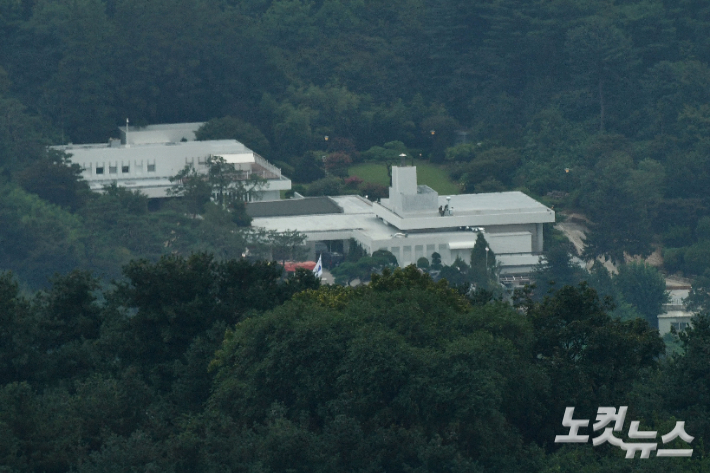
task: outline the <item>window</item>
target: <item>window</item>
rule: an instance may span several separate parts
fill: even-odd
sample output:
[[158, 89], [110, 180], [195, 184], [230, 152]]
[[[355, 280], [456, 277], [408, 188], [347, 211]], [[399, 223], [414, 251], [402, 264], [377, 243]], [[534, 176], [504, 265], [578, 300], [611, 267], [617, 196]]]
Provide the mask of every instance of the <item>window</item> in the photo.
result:
[[130, 166], [128, 165], [123, 165], [122, 168], [122, 173], [129, 173], [130, 171]]
[[96, 169], [96, 173], [97, 175], [102, 174], [104, 174], [104, 167], [102, 166], [97, 166]]
[[153, 162], [153, 164], [147, 164], [147, 172], [155, 172], [156, 168], [156, 166]]
[[109, 165], [109, 174], [117, 174], [117, 166], [115, 165], [113, 166]]
[[688, 326], [689, 324], [686, 322], [672, 322], [671, 325], [676, 331], [681, 331], [685, 330]]

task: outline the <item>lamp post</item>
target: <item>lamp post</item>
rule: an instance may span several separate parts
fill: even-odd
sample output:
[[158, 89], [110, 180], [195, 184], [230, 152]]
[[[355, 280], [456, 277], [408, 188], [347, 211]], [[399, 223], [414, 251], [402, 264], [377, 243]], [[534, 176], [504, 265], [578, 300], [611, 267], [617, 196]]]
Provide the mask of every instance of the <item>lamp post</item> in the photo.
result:
[[488, 254], [490, 250], [490, 248], [488, 247], [485, 248], [486, 254], [486, 271], [488, 277]]

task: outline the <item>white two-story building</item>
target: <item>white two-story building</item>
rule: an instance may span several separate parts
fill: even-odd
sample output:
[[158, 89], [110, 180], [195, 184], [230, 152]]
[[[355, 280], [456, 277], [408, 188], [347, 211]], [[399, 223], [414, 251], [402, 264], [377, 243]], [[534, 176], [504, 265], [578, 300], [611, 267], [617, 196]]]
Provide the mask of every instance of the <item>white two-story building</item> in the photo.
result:
[[135, 191], [139, 191], [151, 198], [168, 198], [167, 191], [175, 184], [169, 179], [177, 174], [187, 165], [193, 166], [198, 172], [207, 173], [207, 158], [220, 156], [240, 170], [245, 178], [254, 173], [266, 180], [266, 184], [259, 194], [259, 201], [280, 200], [280, 192], [291, 189], [291, 180], [281, 174], [281, 170], [236, 140], [195, 141], [195, 133], [203, 123], [184, 123], [179, 124], [153, 125], [141, 128], [119, 128], [121, 138], [111, 139], [108, 143], [58, 146], [52, 147], [70, 155], [71, 164], [79, 164], [83, 168], [82, 176], [93, 191], [101, 192], [105, 186], [113, 184]]

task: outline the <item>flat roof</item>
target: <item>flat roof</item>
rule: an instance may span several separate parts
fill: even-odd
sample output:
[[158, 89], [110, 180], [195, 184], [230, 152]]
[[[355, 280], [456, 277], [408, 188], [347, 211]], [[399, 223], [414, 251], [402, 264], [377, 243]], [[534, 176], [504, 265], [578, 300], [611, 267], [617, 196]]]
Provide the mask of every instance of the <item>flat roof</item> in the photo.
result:
[[246, 204], [246, 210], [247, 214], [254, 218], [298, 216], [310, 215], [339, 214], [343, 213], [343, 209], [332, 199], [328, 197], [310, 197], [306, 198], [263, 202], [252, 202]]
[[[478, 215], [490, 213], [523, 212], [533, 212], [546, 211], [547, 207], [534, 199], [519, 191], [450, 195], [438, 195], [438, 205], [443, 207], [448, 205], [454, 209], [455, 215]], [[425, 216], [433, 216], [438, 215], [438, 207], [414, 212], [407, 212], [406, 218], [411, 218], [413, 214]], [[392, 210], [389, 199], [381, 199], [380, 204], [388, 210]]]
[[[320, 214], [274, 215], [254, 218], [252, 225], [270, 230], [282, 231], [289, 230], [297, 230], [303, 233], [312, 233], [363, 230], [376, 237], [387, 237], [397, 231], [383, 222], [375, 216], [369, 203], [361, 196], [347, 196], [327, 197], [319, 199], [329, 199], [338, 211]], [[281, 202], [292, 205], [298, 205], [299, 201], [310, 201], [310, 197], [302, 199], [293, 199]], [[259, 206], [273, 203], [271, 202], [247, 204], [247, 212], [251, 206]], [[280, 202], [272, 202], [276, 204]]]

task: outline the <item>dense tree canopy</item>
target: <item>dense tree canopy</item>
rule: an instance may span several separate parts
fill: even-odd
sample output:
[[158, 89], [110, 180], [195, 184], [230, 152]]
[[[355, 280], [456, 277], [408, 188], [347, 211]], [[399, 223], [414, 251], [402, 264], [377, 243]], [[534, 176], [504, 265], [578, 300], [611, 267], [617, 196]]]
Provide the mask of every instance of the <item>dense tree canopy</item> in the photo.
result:
[[373, 275], [370, 285], [356, 287], [324, 286], [308, 271], [283, 281], [275, 264], [224, 261], [202, 254], [188, 258], [166, 257], [155, 263], [135, 261], [124, 270], [124, 278], [114, 287], [100, 288], [96, 279], [81, 271], [52, 279], [52, 287], [26, 297], [8, 272], [0, 276], [0, 458], [11, 471], [129, 471], [151, 467], [160, 471], [413, 471], [545, 471], [584, 462], [588, 471], [604, 471], [624, 457], [620, 451], [597, 448], [591, 457], [574, 455], [578, 448], [551, 444], [554, 435], [563, 433], [561, 421], [565, 406], [575, 405], [580, 416], [593, 417], [598, 406], [630, 405], [629, 416], [665, 432], [674, 417], [688, 420], [687, 431], [696, 438], [694, 459], [664, 466], [665, 471], [694, 471], [707, 467], [701, 446], [708, 433], [704, 411], [707, 317], [700, 317], [682, 339], [686, 352], [662, 360], [663, 343], [642, 318], [626, 322], [611, 318], [591, 288], [566, 286], [540, 303], [524, 297], [516, 308], [499, 300], [472, 304], [444, 281], [436, 282], [413, 266]]

